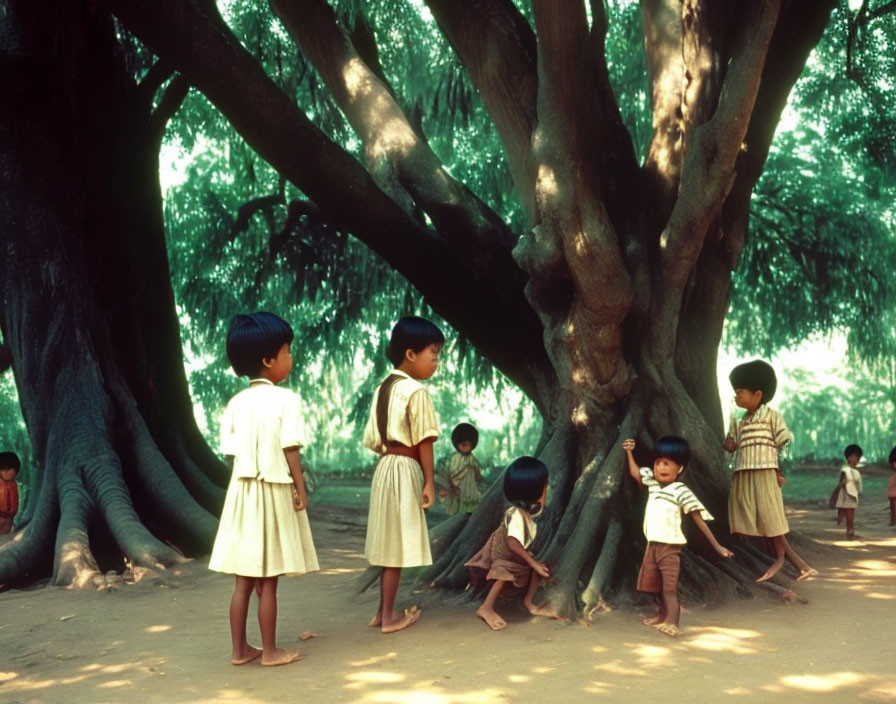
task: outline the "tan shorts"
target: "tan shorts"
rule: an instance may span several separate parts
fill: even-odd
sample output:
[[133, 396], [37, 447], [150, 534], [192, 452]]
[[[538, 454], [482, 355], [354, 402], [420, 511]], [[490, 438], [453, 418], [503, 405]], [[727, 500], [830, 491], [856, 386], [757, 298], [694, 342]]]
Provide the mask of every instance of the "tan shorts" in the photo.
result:
[[678, 544], [669, 544], [649, 541], [638, 577], [636, 589], [643, 592], [658, 593], [663, 592], [663, 585], [677, 585], [680, 571], [680, 554], [683, 546]]

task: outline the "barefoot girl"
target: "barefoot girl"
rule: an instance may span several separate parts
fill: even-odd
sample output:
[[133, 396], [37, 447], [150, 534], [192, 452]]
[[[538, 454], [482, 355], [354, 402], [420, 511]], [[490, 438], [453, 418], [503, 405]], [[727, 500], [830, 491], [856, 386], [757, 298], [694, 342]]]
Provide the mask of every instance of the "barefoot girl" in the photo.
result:
[[[290, 347], [294, 334], [288, 323], [269, 312], [234, 316], [227, 337], [227, 354], [236, 375], [249, 377], [249, 387], [231, 398], [221, 422], [221, 451], [232, 463], [232, 473], [209, 566], [213, 570], [236, 575], [230, 610], [233, 665], [243, 665], [261, 656], [261, 665], [286, 665], [301, 658], [300, 653], [276, 648], [277, 584], [279, 575], [303, 573], [319, 569], [306, 511], [307, 500], [300, 462], [301, 404], [297, 395], [276, 385], [287, 377], [293, 365]], [[248, 645], [246, 634], [247, 614], [253, 588], [259, 593], [258, 615], [263, 650]]]
[[734, 418], [723, 445], [726, 452], [735, 452], [735, 467], [729, 498], [729, 519], [731, 532], [749, 536], [771, 538], [775, 551], [775, 561], [756, 581], [761, 582], [772, 578], [782, 567], [785, 554], [799, 569], [798, 581], [818, 575], [791, 547], [785, 538], [789, 528], [785, 514], [781, 489], [785, 482], [779, 463], [779, 454], [792, 437], [780, 413], [766, 406], [774, 396], [777, 385], [776, 375], [772, 366], [760, 359], [736, 366], [728, 376], [735, 393], [735, 404], [747, 412], [738, 420]]
[[501, 523], [478, 553], [465, 564], [471, 571], [474, 586], [484, 573], [487, 580], [494, 580], [483, 603], [476, 612], [492, 630], [502, 630], [507, 624], [495, 611], [495, 602], [508, 585], [517, 589], [528, 587], [522, 604], [533, 615], [557, 618], [557, 614], [551, 610], [535, 606], [532, 599], [541, 579], [549, 576], [549, 571], [545, 564], [537, 561], [527, 549], [535, 539], [536, 529], [534, 518], [542, 511], [547, 493], [548, 469], [543, 463], [532, 457], [524, 456], [513, 461], [507, 468], [504, 479], [504, 493], [511, 506], [505, 513]]
[[482, 481], [481, 467], [473, 452], [478, 442], [479, 435], [477, 429], [472, 424], [464, 422], [457, 425], [452, 432], [451, 441], [457, 452], [449, 460], [448, 473], [449, 485], [452, 499], [449, 503], [448, 512], [451, 516], [459, 512], [472, 513], [481, 499], [479, 485]]
[[395, 614], [394, 605], [402, 568], [432, 564], [427, 526], [423, 510], [432, 506], [434, 499], [433, 444], [439, 435], [438, 422], [428, 393], [420, 382], [431, 377], [437, 369], [439, 354], [445, 339], [439, 328], [429, 321], [418, 317], [403, 317], [393, 328], [387, 354], [394, 368], [375, 393], [362, 444], [380, 455], [372, 481], [365, 554], [371, 565], [382, 567], [380, 605], [369, 626], [381, 628], [382, 633], [392, 633], [408, 627], [419, 619], [421, 612], [414, 607]]
[[855, 444], [851, 444], [843, 450], [846, 462], [841, 468], [840, 480], [835, 490], [834, 506], [838, 511], [838, 526], [841, 522], [841, 518], [845, 519], [846, 525], [847, 539], [852, 540], [856, 538], [854, 530], [855, 511], [859, 500], [859, 496], [862, 492], [862, 479], [861, 474], [857, 468], [863, 454], [862, 448]]

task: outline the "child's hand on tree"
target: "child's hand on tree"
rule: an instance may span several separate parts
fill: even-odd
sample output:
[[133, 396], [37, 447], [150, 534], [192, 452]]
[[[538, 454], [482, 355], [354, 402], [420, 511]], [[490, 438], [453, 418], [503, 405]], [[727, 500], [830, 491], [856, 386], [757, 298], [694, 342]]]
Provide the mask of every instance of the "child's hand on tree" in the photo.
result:
[[722, 446], [724, 450], [730, 453], [734, 452], [736, 449], [736, 444], [733, 438], [728, 437], [724, 441]]
[[548, 567], [543, 563], [536, 561], [533, 566], [533, 570], [541, 577], [546, 578], [550, 576], [550, 571]]
[[627, 452], [630, 452], [634, 450], [636, 446], [636, 441], [630, 438], [625, 440], [622, 444], [622, 449]]
[[734, 552], [720, 545], [715, 548], [719, 555], [725, 558], [730, 558], [734, 556]]

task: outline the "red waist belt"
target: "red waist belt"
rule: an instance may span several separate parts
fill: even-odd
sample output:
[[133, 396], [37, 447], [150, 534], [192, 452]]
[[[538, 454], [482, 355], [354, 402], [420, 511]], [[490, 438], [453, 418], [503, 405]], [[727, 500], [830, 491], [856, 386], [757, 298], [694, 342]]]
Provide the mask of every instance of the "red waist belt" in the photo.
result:
[[420, 455], [419, 446], [414, 446], [410, 447], [397, 443], [388, 443], [385, 454], [390, 455], [395, 455], [407, 457], [414, 459], [419, 463], [420, 461]]

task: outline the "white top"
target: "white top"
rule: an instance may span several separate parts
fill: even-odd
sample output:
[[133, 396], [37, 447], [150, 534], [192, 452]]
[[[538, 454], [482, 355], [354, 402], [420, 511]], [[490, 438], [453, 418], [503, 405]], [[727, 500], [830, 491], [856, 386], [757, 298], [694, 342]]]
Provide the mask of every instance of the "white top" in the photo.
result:
[[253, 379], [250, 387], [236, 394], [229, 402], [222, 417], [220, 431], [220, 451], [225, 455], [234, 456], [233, 477], [244, 478], [254, 478], [273, 483], [293, 483], [283, 448], [302, 447], [303, 428], [301, 420], [301, 401], [298, 395], [287, 389], [278, 387], [266, 379]]
[[504, 521], [507, 528], [507, 538], [514, 537], [522, 544], [523, 548], [528, 548], [532, 543], [536, 536], [537, 527], [534, 520], [529, 513], [517, 507], [512, 506], [505, 512]]
[[[398, 369], [394, 369], [389, 373], [404, 377], [394, 383], [391, 388], [387, 418], [386, 441], [399, 443], [408, 447], [413, 447], [425, 439], [440, 437], [439, 424], [430, 398], [423, 384]], [[383, 443], [377, 423], [377, 407], [381, 385], [375, 393], [362, 442], [363, 446], [368, 448], [379, 454], [385, 454], [387, 449]]]
[[745, 415], [738, 421], [732, 420], [732, 425], [726, 437], [734, 439], [736, 445], [735, 470], [779, 468], [779, 453], [792, 439], [792, 435], [785, 423], [781, 414], [762, 404], [752, 415]]
[[841, 468], [841, 472], [845, 475], [845, 481], [843, 487], [847, 494], [857, 499], [863, 490], [861, 474], [858, 469], [852, 467], [848, 464], [844, 464]]
[[662, 487], [655, 479], [651, 468], [641, 467], [640, 472], [642, 484], [649, 490], [643, 526], [644, 533], [648, 541], [669, 544], [683, 544], [687, 542], [682, 530], [681, 523], [682, 514], [687, 514], [698, 510], [706, 522], [714, 519], [688, 487], [678, 480]]

